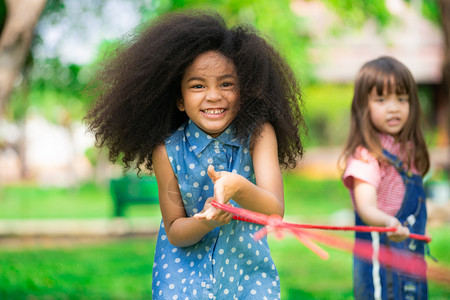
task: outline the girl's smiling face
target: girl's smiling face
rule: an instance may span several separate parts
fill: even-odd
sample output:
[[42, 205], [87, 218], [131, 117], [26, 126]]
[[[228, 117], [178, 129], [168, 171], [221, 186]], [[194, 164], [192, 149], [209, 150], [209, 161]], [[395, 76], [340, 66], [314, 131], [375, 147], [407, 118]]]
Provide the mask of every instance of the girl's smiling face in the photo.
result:
[[213, 137], [219, 136], [231, 123], [235, 118], [238, 112], [239, 106], [239, 93], [238, 78], [235, 67], [233, 62], [217, 51], [208, 51], [197, 56], [190, 66], [187, 67], [181, 81], [181, 89], [182, 99], [177, 102], [178, 110], [186, 112], [189, 118], [203, 131]]
[[374, 87], [368, 97], [368, 104], [371, 122], [376, 129], [380, 132], [389, 134], [396, 138], [405, 125], [408, 119], [410, 110], [409, 98], [407, 94], [401, 95], [394, 93], [388, 93], [386, 87], [383, 91], [383, 95], [378, 95], [377, 92], [376, 87]]

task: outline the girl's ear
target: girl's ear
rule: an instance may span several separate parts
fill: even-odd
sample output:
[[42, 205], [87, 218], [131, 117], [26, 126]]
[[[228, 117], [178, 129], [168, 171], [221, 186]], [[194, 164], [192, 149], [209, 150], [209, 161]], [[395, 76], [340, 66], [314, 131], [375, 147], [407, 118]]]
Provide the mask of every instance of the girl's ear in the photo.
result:
[[177, 100], [177, 106], [180, 111], [185, 111], [184, 102], [183, 104], [183, 99], [181, 98]]

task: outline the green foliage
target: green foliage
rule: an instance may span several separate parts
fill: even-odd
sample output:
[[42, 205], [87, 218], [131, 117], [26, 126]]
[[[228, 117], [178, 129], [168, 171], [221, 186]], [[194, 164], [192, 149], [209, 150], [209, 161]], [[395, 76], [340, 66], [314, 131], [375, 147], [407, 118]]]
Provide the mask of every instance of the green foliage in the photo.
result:
[[6, 20], [7, 12], [5, 0], [0, 0], [0, 34], [2, 31]]
[[304, 111], [306, 123], [309, 129], [309, 139], [307, 146], [311, 147], [320, 146], [329, 146], [342, 145], [345, 141], [348, 135], [350, 120], [350, 111], [353, 94], [353, 86], [350, 84], [344, 85], [322, 84], [315, 84], [304, 88], [303, 97], [305, 102]]
[[[288, 0], [277, 1], [265, 0], [162, 0], [147, 2], [143, 0], [136, 0], [136, 6], [142, 14], [142, 21], [148, 21], [161, 14], [171, 11], [194, 8], [214, 9], [223, 15], [229, 25], [244, 23], [252, 24], [266, 36], [284, 56], [295, 72], [304, 88], [305, 118], [310, 131], [307, 146], [320, 146], [341, 145], [345, 139], [348, 129], [351, 97], [350, 86], [322, 85], [315, 83], [314, 71], [308, 51], [311, 44], [311, 40], [303, 19], [293, 13]], [[34, 65], [30, 73], [30, 84], [15, 92], [7, 107], [7, 117], [17, 121], [24, 120], [30, 108], [34, 112], [44, 115], [47, 119], [66, 126], [69, 122], [81, 120], [85, 115], [88, 105], [95, 95], [88, 95], [86, 87], [95, 69], [99, 67], [104, 58], [115, 54], [114, 49], [122, 46], [117, 39], [103, 41], [98, 51], [98, 56], [92, 64], [87, 66], [65, 65], [58, 57], [42, 61], [37, 59], [33, 61]], [[385, 1], [352, 1], [324, 0], [325, 4], [333, 10], [342, 20], [343, 27], [358, 27], [371, 18], [375, 20], [380, 28], [389, 24], [393, 17], [386, 8]], [[66, 0], [48, 0], [42, 18], [54, 23], [61, 22], [71, 12], [65, 11]], [[436, 22], [440, 20], [438, 3], [434, 0], [422, 0], [422, 11], [425, 16]], [[99, 15], [105, 1], [92, 1], [86, 5], [91, 16]], [[431, 110], [429, 93], [425, 91], [420, 98], [429, 119]], [[82, 34], [86, 29], [82, 21], [73, 28]], [[0, 15], [3, 6], [5, 1], [0, 1]], [[37, 37], [33, 43], [39, 43], [41, 37]]]
[[84, 76], [83, 68], [78, 65], [62, 65], [57, 58], [44, 61], [34, 61], [34, 65], [29, 75], [29, 80], [25, 82], [15, 89], [6, 111], [6, 115], [13, 120], [23, 120], [30, 110], [43, 116], [47, 119], [56, 123], [66, 126], [73, 120], [79, 120], [84, 116], [87, 103], [87, 99], [80, 93], [84, 87], [84, 82], [82, 76]]
[[5, 112], [5, 115], [9, 118], [18, 122], [22, 122], [25, 120], [26, 116], [29, 106], [29, 90], [26, 88], [22, 88], [14, 90]]
[[100, 149], [94, 146], [90, 146], [84, 153], [85, 157], [88, 159], [92, 166], [97, 166], [98, 162], [99, 153]]
[[85, 115], [85, 104], [82, 97], [67, 91], [58, 91], [53, 89], [41, 88], [34, 88], [29, 98], [30, 105], [29, 109], [33, 112], [43, 116], [48, 120], [61, 125], [66, 126], [70, 125], [71, 122], [75, 120], [79, 120]]
[[98, 55], [93, 63], [93, 65], [100, 64], [104, 59], [109, 58], [113, 58], [116, 53], [116, 49], [119, 49], [121, 46], [120, 40], [116, 39], [112, 40], [103, 40], [100, 45], [98, 51]]
[[290, 7], [290, 1], [286, 0], [277, 1], [267, 0], [254, 1], [250, 0], [185, 0], [166, 0], [160, 2], [157, 8], [158, 14], [183, 9], [212, 9], [218, 11], [224, 17], [228, 24], [232, 26], [241, 23], [253, 25], [269, 40], [286, 59], [298, 77], [305, 83], [311, 82], [313, 70], [308, 57], [307, 51], [310, 44], [310, 38], [302, 34], [302, 25], [301, 18], [294, 15]]
[[61, 13], [65, 6], [64, 3], [65, 0], [47, 0], [46, 3], [46, 5], [42, 14], [42, 16], [46, 17], [48, 15], [57, 14]]
[[368, 19], [372, 18], [376, 19], [377, 23], [382, 26], [387, 25], [391, 19], [391, 15], [387, 9], [385, 5], [385, 1], [380, 1], [376, 0], [370, 1], [363, 1], [341, 0], [324, 0], [324, 3], [330, 7], [340, 16], [342, 21], [346, 26], [353, 27], [357, 28], [363, 25]]
[[78, 78], [81, 68], [81, 66], [73, 64], [68, 65], [64, 65], [56, 58], [48, 59], [44, 61], [35, 61], [33, 69], [30, 75], [34, 89], [43, 89], [54, 90], [63, 93], [74, 93], [78, 94], [83, 87]]
[[[396, 16], [391, 14], [386, 7], [386, 1], [371, 0], [367, 1], [337, 0], [323, 0], [323, 2], [335, 12], [341, 19], [344, 27], [358, 28], [365, 24], [368, 19], [374, 20], [380, 30], [388, 25], [397, 18]], [[421, 6], [420, 8], [422, 15], [436, 24], [440, 24], [440, 10], [438, 0], [423, 0], [419, 2]], [[410, 5], [412, 5], [413, 0], [404, 0]]]
[[[440, 10], [439, 5], [439, 0], [423, 0], [420, 2], [422, 6], [421, 5], [422, 14], [428, 19], [432, 21], [437, 24], [440, 24], [441, 20]], [[405, 0], [410, 3], [411, 3], [411, 0]]]
[[[343, 145], [346, 141], [349, 130], [351, 114], [351, 106], [353, 95], [353, 84], [315, 84], [304, 87], [303, 96], [305, 102], [304, 111], [304, 115], [306, 123], [309, 129], [309, 140], [307, 143], [307, 147], [328, 146], [334, 146]], [[435, 127], [431, 105], [432, 99], [432, 91], [430, 87], [424, 86], [419, 86], [418, 90], [419, 98], [425, 118], [424, 131], [426, 135], [430, 137], [427, 141], [432, 142]]]

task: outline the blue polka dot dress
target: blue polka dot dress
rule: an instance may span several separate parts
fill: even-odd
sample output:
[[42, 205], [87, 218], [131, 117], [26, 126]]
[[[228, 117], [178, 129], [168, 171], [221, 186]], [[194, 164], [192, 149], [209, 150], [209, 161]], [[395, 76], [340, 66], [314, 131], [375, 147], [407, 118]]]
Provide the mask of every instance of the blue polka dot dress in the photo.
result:
[[[154, 259], [152, 289], [153, 299], [280, 299], [280, 285], [278, 273], [271, 257], [266, 238], [254, 242], [253, 235], [262, 227], [257, 224], [234, 220], [228, 224], [214, 229], [196, 244], [186, 247], [175, 247], [169, 244], [162, 221], [159, 232]], [[235, 138], [230, 127], [217, 138], [213, 138], [202, 131], [190, 120], [167, 139], [165, 143], [170, 162], [178, 181], [186, 213], [190, 217], [202, 210], [206, 199], [213, 196], [213, 184], [206, 172], [208, 165], [212, 164], [218, 172], [223, 170], [240, 174], [255, 183], [253, 166], [249, 150], [249, 138], [244, 143]], [[238, 206], [234, 201], [230, 200], [233, 205]]]

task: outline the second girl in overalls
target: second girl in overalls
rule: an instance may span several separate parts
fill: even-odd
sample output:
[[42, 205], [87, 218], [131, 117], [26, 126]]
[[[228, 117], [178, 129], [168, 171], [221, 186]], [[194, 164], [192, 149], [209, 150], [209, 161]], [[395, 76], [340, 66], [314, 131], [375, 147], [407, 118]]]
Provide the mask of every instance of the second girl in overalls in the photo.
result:
[[[429, 157], [420, 124], [421, 112], [416, 83], [407, 67], [392, 57], [380, 57], [365, 64], [361, 69], [356, 79], [351, 112], [351, 126], [348, 140], [342, 156], [345, 166], [343, 181], [350, 192], [355, 212], [355, 224], [360, 225], [395, 227], [398, 231], [386, 233], [356, 233], [355, 248], [365, 241], [372, 244], [372, 260], [365, 260], [355, 256], [353, 270], [355, 299], [427, 299], [427, 284], [424, 278], [402, 273], [380, 263], [378, 254], [381, 249], [400, 249], [423, 256], [426, 244], [408, 238], [410, 233], [425, 234], [427, 216], [422, 178], [429, 168]], [[424, 273], [426, 265], [424, 261], [418, 266]]]

